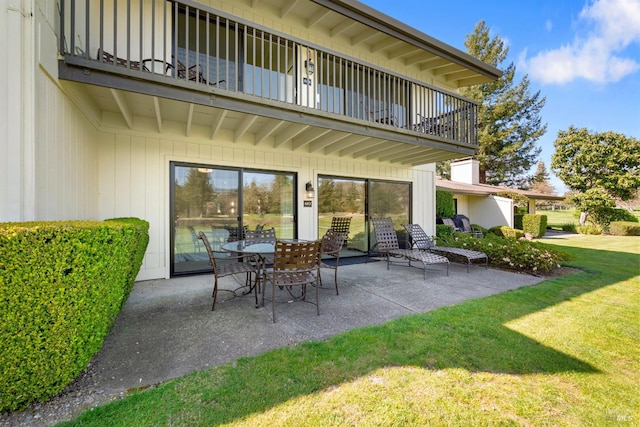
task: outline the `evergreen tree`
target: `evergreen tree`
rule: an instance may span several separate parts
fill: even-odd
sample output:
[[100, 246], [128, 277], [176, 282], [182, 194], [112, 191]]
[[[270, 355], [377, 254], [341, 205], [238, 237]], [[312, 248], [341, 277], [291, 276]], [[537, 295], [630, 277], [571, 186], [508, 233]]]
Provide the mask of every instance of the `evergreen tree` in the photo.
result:
[[553, 186], [550, 185], [549, 180], [549, 174], [543, 161], [538, 162], [536, 171], [534, 174], [532, 179], [531, 190], [535, 191], [539, 193], [548, 194], [553, 194], [555, 190]]
[[[542, 125], [540, 112], [546, 101], [539, 91], [531, 95], [529, 89], [529, 78], [525, 75], [519, 83], [515, 81], [516, 68], [512, 61], [506, 66], [500, 79], [480, 85], [459, 89], [462, 95], [475, 100], [479, 103], [479, 127], [478, 131], [479, 147], [477, 158], [480, 163], [480, 181], [487, 184], [524, 187], [529, 183], [531, 178], [527, 173], [535, 163], [541, 150], [534, 144], [546, 131], [546, 125]], [[499, 36], [490, 38], [489, 29], [483, 20], [476, 25], [473, 33], [466, 37], [465, 45], [470, 55], [488, 64], [499, 68], [506, 59], [509, 51]]]

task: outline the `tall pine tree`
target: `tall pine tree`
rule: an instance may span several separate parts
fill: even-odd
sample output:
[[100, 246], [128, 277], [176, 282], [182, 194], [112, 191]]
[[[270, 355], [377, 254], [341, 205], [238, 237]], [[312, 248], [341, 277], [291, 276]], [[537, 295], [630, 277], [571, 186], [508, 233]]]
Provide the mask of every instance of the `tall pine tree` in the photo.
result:
[[[503, 70], [503, 75], [499, 80], [460, 89], [462, 95], [475, 100], [479, 103], [479, 128], [478, 132], [479, 150], [477, 157], [480, 163], [480, 181], [488, 184], [512, 186], [520, 188], [526, 187], [531, 181], [531, 176], [527, 173], [536, 162], [541, 150], [535, 143], [546, 131], [546, 124], [542, 125], [540, 112], [546, 101], [539, 91], [530, 95], [528, 78], [526, 74], [519, 83], [515, 81], [516, 68], [512, 61]], [[466, 37], [465, 45], [470, 55], [498, 69], [507, 58], [509, 50], [499, 36], [490, 38], [489, 29], [483, 20], [476, 25], [473, 33]]]

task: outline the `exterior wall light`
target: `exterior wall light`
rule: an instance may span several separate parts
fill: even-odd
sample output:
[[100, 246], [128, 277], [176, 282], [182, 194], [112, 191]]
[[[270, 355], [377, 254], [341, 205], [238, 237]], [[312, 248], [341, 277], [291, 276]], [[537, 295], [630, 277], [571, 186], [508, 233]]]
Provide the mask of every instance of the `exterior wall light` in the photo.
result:
[[310, 182], [311, 181], [307, 182], [305, 186], [306, 196], [307, 199], [312, 199], [314, 196], [315, 190], [313, 187], [312, 183]]
[[313, 60], [309, 59], [304, 61], [304, 67], [306, 71], [307, 75], [309, 75], [309, 76], [313, 74], [315, 70], [315, 64], [311, 61]]

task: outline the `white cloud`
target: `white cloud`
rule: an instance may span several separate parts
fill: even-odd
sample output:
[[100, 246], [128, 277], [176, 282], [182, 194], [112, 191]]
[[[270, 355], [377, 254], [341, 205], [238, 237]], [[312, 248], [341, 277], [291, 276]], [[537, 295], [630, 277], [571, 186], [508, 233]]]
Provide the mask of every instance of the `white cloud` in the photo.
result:
[[579, 78], [603, 84], [617, 81], [630, 74], [640, 70], [640, 63], [635, 59], [624, 56], [624, 50], [631, 44], [640, 43], [640, 0], [598, 0], [587, 6], [579, 13], [580, 27], [587, 27], [591, 30], [585, 34], [577, 33], [571, 43], [552, 50], [543, 51], [528, 59], [526, 50], [521, 54], [519, 62], [533, 80], [545, 84], [563, 84]]

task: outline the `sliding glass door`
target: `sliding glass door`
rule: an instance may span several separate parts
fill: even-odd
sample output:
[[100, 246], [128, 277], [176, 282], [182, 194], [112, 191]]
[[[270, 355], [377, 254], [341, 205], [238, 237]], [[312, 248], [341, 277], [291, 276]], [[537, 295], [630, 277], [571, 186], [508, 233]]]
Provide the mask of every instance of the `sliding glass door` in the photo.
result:
[[214, 251], [221, 251], [224, 243], [242, 239], [244, 228], [267, 227], [274, 227], [278, 238], [294, 238], [298, 235], [295, 220], [295, 174], [287, 173], [253, 171], [236, 168], [221, 168], [203, 165], [171, 163], [171, 230], [171, 276], [211, 271], [208, 255], [204, 246], [197, 236], [201, 232], [205, 233]]
[[373, 217], [391, 217], [393, 221], [400, 238], [404, 238], [404, 229], [401, 224], [411, 222], [411, 183], [361, 179], [320, 176], [318, 180], [318, 236], [321, 237], [331, 226], [333, 217], [350, 217], [350, 224], [348, 241], [341, 253], [341, 257], [359, 256], [366, 254], [375, 243], [368, 227], [368, 218]]
[[294, 195], [294, 178], [293, 174], [266, 172], [258, 172], [244, 171], [243, 176], [243, 204], [241, 220], [243, 225], [248, 228], [275, 228], [277, 238], [296, 238], [294, 208], [295, 204]]

